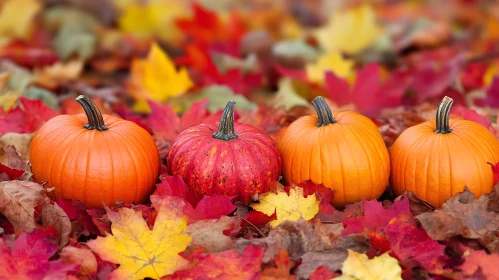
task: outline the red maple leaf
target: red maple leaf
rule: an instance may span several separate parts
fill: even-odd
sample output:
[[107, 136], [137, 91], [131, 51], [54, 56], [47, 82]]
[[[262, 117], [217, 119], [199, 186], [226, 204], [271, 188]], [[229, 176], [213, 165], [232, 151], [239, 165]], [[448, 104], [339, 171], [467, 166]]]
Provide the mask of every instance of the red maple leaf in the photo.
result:
[[2, 174], [6, 174], [7, 178], [10, 180], [14, 180], [20, 178], [24, 173], [24, 171], [22, 170], [13, 169], [0, 163], [0, 180], [2, 180], [1, 177]]
[[64, 279], [68, 273], [75, 273], [77, 269], [78, 265], [69, 264], [65, 263], [61, 260], [49, 261], [50, 258], [56, 253], [58, 248], [57, 243], [49, 231], [34, 231], [30, 233], [22, 232], [15, 242], [11, 250], [7, 245], [4, 238], [0, 239], [0, 279]]
[[464, 252], [464, 262], [460, 267], [464, 275], [469, 276], [477, 276], [477, 278], [472, 279], [499, 279], [499, 254], [488, 254], [484, 251], [480, 250], [480, 251], [469, 249]]
[[72, 222], [76, 221], [78, 223], [82, 225], [85, 230], [83, 233], [84, 235], [97, 234], [101, 233], [93, 221], [90, 215], [86, 210], [82, 202], [81, 201], [77, 201], [66, 199], [63, 200], [57, 200], [56, 202], [64, 211]]
[[247, 246], [241, 254], [234, 250], [230, 250], [215, 254], [198, 254], [192, 257], [193, 261], [197, 263], [195, 267], [189, 270], [178, 271], [173, 275], [172, 279], [239, 279], [258, 279], [262, 263], [261, 259], [265, 249], [250, 245], [252, 246]]
[[176, 63], [189, 66], [191, 71], [190, 74], [196, 82], [197, 87], [201, 88], [210, 85], [224, 85], [230, 87], [234, 93], [249, 96], [252, 89], [262, 85], [263, 81], [263, 75], [259, 72], [252, 73], [254, 72], [244, 73], [240, 68], [231, 68], [224, 72], [220, 72], [209, 53], [209, 47], [201, 44], [189, 44], [183, 47], [185, 55], [175, 60]]
[[372, 248], [369, 254], [380, 254], [384, 252], [389, 251], [399, 259], [406, 268], [412, 268], [417, 266], [422, 267], [428, 271], [440, 274], [444, 272], [444, 265], [447, 258], [444, 251], [445, 246], [441, 245], [436, 241], [430, 238], [425, 231], [417, 226], [414, 218], [410, 210], [409, 200], [405, 196], [402, 200], [396, 201], [387, 209], [383, 208], [382, 204], [375, 200], [369, 201], [363, 200], [363, 207], [364, 215], [355, 217], [348, 218], [343, 221], [345, 228], [343, 235], [358, 233], [365, 233], [371, 237], [371, 242]]
[[230, 14], [227, 22], [225, 22], [214, 12], [206, 9], [196, 2], [193, 2], [192, 7], [193, 11], [193, 15], [191, 19], [177, 19], [176, 24], [179, 29], [192, 40], [195, 41], [208, 44], [213, 43], [227, 41], [234, 41], [239, 42], [240, 38], [246, 33], [246, 28], [241, 19], [237, 13], [232, 13]]
[[148, 115], [146, 119], [149, 128], [158, 143], [158, 146], [163, 147], [160, 152], [163, 158], [168, 153], [171, 143], [179, 133], [188, 128], [203, 123], [210, 123], [219, 121], [221, 115], [221, 111], [213, 114], [208, 111], [206, 107], [208, 101], [206, 99], [202, 101], [193, 103], [189, 110], [185, 112], [181, 118], [178, 117], [170, 106], [161, 104], [150, 100], [148, 102], [151, 109], [151, 114]]
[[485, 106], [489, 106], [494, 108], [498, 108], [499, 106], [499, 76], [496, 76], [487, 90], [485, 98], [475, 100], [475, 105], [483, 107]]
[[187, 185], [180, 176], [166, 176], [162, 181], [162, 182], [156, 185], [156, 188], [152, 194], [153, 195], [162, 197], [165, 196], [169, 196], [180, 197], [190, 204], [195, 207], [198, 203], [201, 200], [193, 194], [189, 189]]
[[371, 63], [358, 72], [356, 78], [354, 86], [350, 86], [347, 81], [336, 76], [333, 72], [329, 71], [325, 72], [325, 87], [330, 96], [331, 100], [341, 106], [349, 103], [353, 103], [358, 111], [363, 114], [370, 117], [374, 117], [384, 108], [396, 107], [402, 104], [402, 95], [406, 88], [405, 80], [397, 76], [392, 76], [382, 83], [381, 78], [380, 66], [375, 63]]
[[5, 112], [0, 107], [0, 135], [8, 132], [25, 133], [31, 133], [37, 130], [43, 123], [56, 116], [60, 113], [44, 105], [42, 101], [38, 100], [31, 100], [22, 96], [19, 100], [19, 104], [15, 108]]

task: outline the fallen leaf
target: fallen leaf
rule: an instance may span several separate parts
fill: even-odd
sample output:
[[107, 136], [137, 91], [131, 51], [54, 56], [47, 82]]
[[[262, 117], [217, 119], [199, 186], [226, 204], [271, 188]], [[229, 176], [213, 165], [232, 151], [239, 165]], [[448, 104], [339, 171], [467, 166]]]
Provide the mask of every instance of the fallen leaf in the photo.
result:
[[284, 249], [287, 250], [290, 258], [295, 261], [299, 260], [305, 253], [310, 252], [323, 251], [332, 248], [332, 242], [329, 235], [330, 233], [327, 226], [320, 223], [313, 223], [301, 220], [295, 222], [291, 221], [286, 221], [270, 231], [267, 237], [264, 238], [248, 240], [240, 239], [236, 241], [237, 248], [241, 250], [247, 246], [254, 245], [259, 247], [266, 248], [264, 255], [262, 259], [264, 263], [270, 262], [278, 252]]
[[218, 219], [223, 217], [233, 212], [237, 208], [232, 202], [233, 197], [225, 195], [213, 194], [209, 196], [204, 196], [191, 211], [186, 211], [185, 214], [188, 215], [189, 222], [200, 220], [211, 219]]
[[46, 195], [45, 189], [40, 185], [34, 182], [18, 181], [6, 181], [0, 183], [0, 211], [9, 221], [14, 227], [14, 229], [30, 232], [42, 226], [36, 222], [37, 217], [41, 217], [43, 226], [52, 226], [59, 232], [59, 243], [61, 247], [67, 244], [71, 228], [71, 224], [69, 218], [61, 208], [57, 204], [53, 204], [51, 200]]
[[261, 274], [260, 279], [265, 280], [280, 280], [278, 279], [287, 280], [295, 280], [297, 276], [291, 275], [291, 269], [292, 263], [289, 258], [287, 250], [280, 250], [276, 255], [273, 260], [274, 266], [269, 266], [265, 267]]
[[8, 0], [3, 2], [0, 12], [0, 45], [3, 45], [7, 43], [12, 39], [18, 38], [19, 39], [26, 39], [30, 34], [34, 25], [33, 19], [43, 6], [36, 0]]
[[412, 216], [402, 215], [391, 220], [387, 226], [383, 229], [384, 234], [389, 242], [392, 255], [398, 258], [403, 267], [408, 268], [422, 267], [428, 272], [436, 274], [443, 274], [445, 271], [444, 267], [448, 258], [445, 253], [445, 246], [432, 239], [425, 231], [417, 226], [416, 222]]
[[123, 278], [158, 278], [171, 274], [187, 265], [187, 261], [178, 255], [186, 249], [192, 238], [184, 233], [187, 223], [187, 219], [178, 209], [178, 205], [171, 205], [165, 199], [160, 208], [153, 230], [150, 230], [139, 212], [126, 208], [120, 208], [117, 213], [107, 208], [108, 217], [111, 222], [111, 228], [113, 235], [109, 234], [105, 237], [98, 237], [94, 240], [88, 241], [87, 245], [104, 260], [121, 265], [111, 273], [110, 277]]
[[364, 4], [345, 10], [340, 10], [332, 14], [327, 25], [317, 31], [316, 36], [323, 47], [328, 51], [339, 51], [354, 55], [364, 50], [376, 40], [381, 35], [382, 29], [376, 22], [376, 12], [369, 4]]
[[161, 1], [148, 1], [144, 4], [131, 2], [125, 5], [119, 5], [122, 14], [118, 17], [118, 24], [122, 32], [133, 34], [132, 35], [140, 38], [145, 37], [151, 37], [156, 36], [168, 42], [176, 43], [182, 38], [182, 34], [178, 28], [174, 25], [175, 20], [187, 16], [189, 13], [189, 8], [181, 1], [176, 0], [167, 2]]
[[[26, 161], [29, 160], [29, 156], [30, 146], [34, 133], [21, 133], [23, 134], [18, 133], [8, 132], [0, 136], [0, 149], [6, 149], [10, 146], [14, 147], [18, 154], [22, 158]], [[0, 162], [3, 162], [2, 157], [0, 154]], [[15, 167], [22, 167], [22, 165], [18, 165]], [[14, 164], [11, 161], [10, 165]], [[1, 150], [0, 153], [1, 155]]]
[[358, 253], [348, 249], [348, 257], [343, 264], [342, 269], [342, 276], [334, 278], [340, 280], [361, 279], [370, 280], [393, 279], [393, 280], [402, 279], [402, 270], [396, 259], [392, 257], [387, 253], [381, 255], [372, 259], [368, 259], [367, 255]]
[[160, 102], [166, 102], [171, 97], [180, 95], [184, 93], [194, 85], [186, 69], [182, 67], [178, 72], [174, 64], [165, 52], [156, 44], [152, 44], [150, 50], [146, 59], [134, 59], [131, 66], [131, 71], [130, 90], [136, 101], [135, 109], [140, 112], [149, 111], [149, 107], [145, 101], [149, 99]]
[[276, 220], [270, 222], [271, 227], [274, 228], [285, 221], [298, 221], [299, 219], [310, 220], [319, 212], [319, 203], [314, 195], [310, 195], [305, 198], [303, 193], [303, 189], [298, 187], [291, 187], [288, 194], [282, 188], [276, 193], [271, 192], [260, 195], [258, 199], [258, 202], [251, 204], [251, 207], [258, 211], [270, 216], [275, 212], [277, 216]]
[[307, 76], [309, 81], [314, 82], [320, 84], [324, 84], [324, 75], [326, 71], [331, 71], [337, 76], [341, 78], [349, 78], [352, 73], [354, 62], [353, 60], [343, 58], [340, 52], [336, 51], [332, 51], [334, 52], [327, 53], [319, 57], [315, 63], [306, 65], [306, 70]]
[[61, 259], [65, 262], [70, 264], [79, 265], [79, 269], [78, 274], [79, 276], [83, 276], [95, 274], [97, 271], [97, 261], [93, 253], [89, 249], [70, 246], [65, 246], [62, 250], [60, 254]]
[[327, 268], [332, 271], [337, 271], [341, 269], [343, 262], [348, 258], [348, 250], [352, 250], [359, 253], [365, 253], [369, 251], [371, 247], [369, 237], [364, 234], [353, 234], [341, 237], [332, 244], [332, 248], [326, 250], [309, 252], [305, 253], [301, 258], [302, 261], [295, 274], [301, 279], [309, 279], [313, 273], [322, 266]]
[[485, 279], [499, 279], [499, 266], [497, 265], [499, 262], [499, 254], [487, 254], [484, 250], [477, 251], [472, 249], [468, 249], [463, 253], [464, 259], [464, 263], [460, 267], [464, 275], [472, 277], [478, 272], [480, 271], [484, 278]]
[[488, 210], [489, 201], [489, 197], [482, 195], [477, 200], [469, 190], [457, 194], [450, 198], [443, 204], [441, 208], [432, 212], [420, 214], [416, 218], [429, 235], [434, 239], [440, 241], [444, 241], [456, 236], [460, 236], [471, 239], [477, 239], [480, 244], [492, 252], [499, 253], [499, 237], [497, 234], [497, 226], [499, 223], [499, 213]]
[[325, 266], [320, 266], [319, 268], [310, 275], [310, 280], [315, 280], [332, 279], [338, 275]]
[[72, 273], [77, 271], [77, 265], [65, 263], [63, 260], [53, 260], [49, 261], [57, 251], [57, 243], [51, 240], [49, 232], [43, 231], [36, 231], [29, 233], [23, 231], [15, 241], [11, 249], [7, 246], [5, 238], [0, 238], [0, 279], [4, 280], [13, 279], [65, 279], [68, 273]]
[[261, 257], [262, 257], [264, 249], [253, 246], [247, 246], [241, 254], [234, 250], [225, 251], [220, 253], [203, 255], [199, 256], [198, 265], [191, 269], [191, 270], [179, 271], [174, 274], [172, 278], [175, 279], [227, 279], [258, 279], [260, 270], [262, 263]]
[[155, 189], [151, 196], [159, 196], [157, 197], [169, 196], [180, 197], [190, 204], [194, 207], [197, 205], [200, 199], [193, 194], [189, 189], [187, 185], [179, 175], [174, 176], [168, 176], [162, 179], [161, 183], [157, 184]]
[[217, 219], [206, 219], [200, 220], [188, 225], [185, 231], [185, 233], [192, 237], [192, 241], [188, 248], [205, 247], [205, 253], [220, 252], [232, 249], [235, 247], [235, 240], [223, 233], [226, 231], [231, 231], [237, 228], [240, 223], [236, 217], [230, 217], [224, 216]]
[[0, 109], [0, 136], [8, 132], [23, 133], [31, 133], [36, 131], [44, 122], [60, 114], [58, 112], [44, 105], [42, 101], [36, 100], [32, 100], [22, 97], [19, 100], [19, 104], [15, 108], [10, 110], [6, 113]]

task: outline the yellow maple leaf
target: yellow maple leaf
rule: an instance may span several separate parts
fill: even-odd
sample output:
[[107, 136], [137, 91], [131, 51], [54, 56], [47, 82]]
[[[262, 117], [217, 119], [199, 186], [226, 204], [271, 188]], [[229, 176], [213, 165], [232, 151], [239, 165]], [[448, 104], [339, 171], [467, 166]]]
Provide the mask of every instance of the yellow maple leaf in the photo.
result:
[[130, 91], [137, 101], [134, 108], [138, 112], [148, 112], [149, 108], [145, 99], [151, 99], [160, 102], [166, 102], [169, 98], [183, 94], [194, 85], [186, 69], [182, 67], [178, 72], [174, 64], [165, 52], [156, 44], [152, 44], [151, 48], [146, 59], [134, 59], [131, 66], [131, 78]]
[[315, 63], [307, 64], [306, 69], [307, 76], [309, 80], [320, 84], [324, 84], [324, 71], [332, 71], [338, 76], [342, 78], [347, 78], [351, 76], [354, 63], [352, 60], [343, 58], [340, 52], [336, 51], [331, 52], [320, 56], [319, 59]]
[[333, 279], [340, 280], [354, 280], [358, 279], [369, 280], [401, 280], [402, 270], [397, 260], [389, 255], [388, 252], [372, 259], [369, 259], [366, 254], [362, 254], [348, 249], [348, 256], [342, 266], [342, 275]]
[[3, 2], [0, 12], [0, 46], [9, 43], [11, 39], [25, 39], [30, 33], [32, 29], [33, 20], [35, 16], [40, 10], [42, 6], [37, 0], [8, 0]]
[[140, 213], [128, 208], [121, 208], [116, 212], [108, 210], [108, 217], [112, 223], [111, 228], [113, 235], [108, 235], [88, 242], [87, 245], [103, 259], [121, 265], [110, 275], [115, 279], [138, 279], [151, 278], [158, 279], [163, 276], [171, 274], [178, 270], [186, 268], [188, 262], [178, 254], [186, 249], [192, 238], [183, 232], [187, 225], [187, 218], [179, 209], [183, 208], [174, 205], [164, 200], [161, 204], [153, 229], [149, 229], [147, 224]]
[[156, 36], [166, 41], [173, 43], [177, 42], [182, 38], [182, 34], [179, 29], [175, 26], [174, 21], [179, 18], [189, 16], [190, 10], [185, 1], [171, 0], [167, 1], [161, 0], [137, 1], [123, 1], [115, 0], [115, 4], [122, 12], [118, 20], [119, 29], [138, 37], [151, 37]]
[[301, 219], [308, 220], [312, 219], [319, 211], [319, 203], [317, 200], [315, 195], [310, 195], [305, 198], [303, 194], [303, 189], [298, 187], [291, 187], [288, 195], [281, 187], [277, 192], [278, 193], [270, 192], [266, 193], [259, 196], [259, 202], [251, 204], [251, 207], [258, 211], [270, 216], [276, 213], [276, 220], [270, 222], [270, 226], [274, 228], [285, 221], [297, 221]]
[[372, 7], [368, 4], [363, 4], [344, 11], [345, 10], [340, 10], [334, 13], [326, 26], [317, 30], [316, 35], [321, 45], [328, 51], [339, 51], [354, 55], [362, 51], [376, 40], [382, 33], [382, 28], [376, 23], [376, 14]]
[[493, 63], [488, 66], [486, 71], [483, 77], [483, 82], [485, 86], [489, 86], [492, 82], [494, 78], [498, 76], [499, 72], [499, 63]]

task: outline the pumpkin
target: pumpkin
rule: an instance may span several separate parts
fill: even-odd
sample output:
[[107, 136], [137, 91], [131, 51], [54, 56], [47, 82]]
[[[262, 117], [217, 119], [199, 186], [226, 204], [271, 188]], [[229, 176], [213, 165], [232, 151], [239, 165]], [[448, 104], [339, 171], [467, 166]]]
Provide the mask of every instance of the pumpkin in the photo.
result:
[[492, 190], [494, 185], [493, 172], [488, 163], [496, 163], [499, 159], [499, 143], [491, 132], [480, 124], [468, 120], [456, 119], [449, 119], [449, 113], [453, 100], [445, 96], [438, 107], [435, 120], [431, 120], [408, 128], [398, 137], [390, 149], [391, 165], [392, 172], [391, 177], [391, 184], [396, 194], [399, 195], [406, 191], [414, 192], [418, 197], [427, 201], [436, 207], [440, 207], [446, 199], [468, 187], [471, 192], [477, 197]]
[[158, 177], [160, 165], [159, 153], [154, 141], [149, 133], [134, 123], [109, 115], [103, 115], [91, 99], [85, 96], [80, 96], [75, 99], [83, 108], [86, 114], [70, 115], [62, 115], [52, 118], [43, 125], [35, 135], [30, 146], [30, 157], [34, 179], [48, 188], [55, 188], [49, 194], [54, 199], [69, 199], [82, 201], [87, 208], [102, 206], [102, 204], [111, 205], [119, 201], [130, 203], [142, 203], [152, 191]]
[[203, 124], [186, 129], [175, 138], [167, 157], [167, 170], [170, 175], [180, 175], [196, 196], [216, 194], [223, 194], [231, 196], [236, 196], [238, 200], [248, 203], [252, 196], [268, 191], [271, 184], [275, 182], [281, 174], [282, 162], [276, 143], [272, 138], [253, 126], [246, 124], [234, 124], [234, 101], [229, 101], [223, 112], [219, 123]]
[[311, 182], [334, 190], [332, 204], [339, 207], [365, 199], [374, 199], [380, 197], [388, 184], [390, 172], [390, 166], [388, 150], [376, 125], [368, 118], [353, 111], [349, 111], [332, 113], [324, 97], [318, 96], [312, 102], [317, 114], [305, 116], [298, 119], [289, 126], [279, 140], [279, 146], [283, 159], [283, 172], [285, 180], [290, 184], [301, 184], [307, 182]]

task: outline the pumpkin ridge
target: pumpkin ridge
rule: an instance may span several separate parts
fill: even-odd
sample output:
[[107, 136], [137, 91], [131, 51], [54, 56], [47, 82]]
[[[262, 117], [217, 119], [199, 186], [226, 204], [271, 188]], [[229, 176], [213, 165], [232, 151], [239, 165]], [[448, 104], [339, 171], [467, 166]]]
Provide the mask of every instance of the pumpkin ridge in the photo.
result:
[[[321, 154], [321, 145], [317, 145], [317, 141], [320, 140], [320, 136], [322, 131], [322, 127], [321, 126], [317, 132], [317, 137], [316, 135], [313, 145], [312, 143], [312, 147], [310, 155], [310, 161], [312, 161], [315, 153], [314, 150], [316, 146], [318, 150], [317, 152], [320, 156]], [[306, 167], [308, 167], [308, 178], [313, 178], [312, 175], [312, 169], [310, 165], [310, 164]], [[322, 167], [317, 170], [321, 174], [316, 178], [320, 178], [320, 179], [322, 183]], [[311, 137], [311, 135], [308, 136]]]
[[[359, 145], [362, 149], [364, 153], [367, 157], [369, 167], [370, 166], [375, 166], [373, 165], [372, 164], [371, 156], [370, 154], [364, 146], [364, 144], [352, 129], [350, 126], [346, 126], [347, 130], [350, 131], [350, 132], [357, 141]], [[373, 174], [373, 168], [369, 168], [369, 171], [371, 179], [370, 183], [374, 186], [374, 184], [376, 184]], [[369, 199], [372, 197], [374, 189], [374, 187], [373, 186], [370, 190]], [[382, 158], [376, 146], [375, 149], [376, 150], [379, 157], [379, 161]], [[363, 133], [363, 129], [360, 129], [359, 132]], [[385, 167], [383, 166], [382, 168], [384, 172]]]
[[[250, 177], [253, 179], [262, 179], [254, 175], [261, 173], [261, 169], [268, 169], [268, 168], [265, 163], [265, 167], [264, 165], [264, 161], [262, 161], [262, 158], [258, 156], [258, 157], [255, 155], [260, 154], [260, 151], [257, 151], [246, 149], [243, 146], [242, 149], [245, 149], [249, 157], [250, 157], [254, 160], [251, 162], [257, 162], [259, 161], [261, 164], [257, 166], [251, 167], [254, 169], [254, 168], [258, 168], [259, 170], [249, 170], [245, 172], [249, 172], [252, 176]], [[246, 197], [246, 193], [242, 193], [245, 190], [239, 189], [239, 193], [242, 197]], [[246, 142], [246, 144], [252, 144], [251, 142], [242, 140], [241, 142]], [[263, 186], [263, 182], [259, 182], [262, 184]], [[257, 161], [253, 161], [256, 160], [258, 160]], [[251, 190], [254, 191], [254, 190], [255, 189]]]
[[[135, 174], [136, 181], [136, 185], [134, 186], [135, 190], [135, 194], [134, 196], [136, 200], [138, 193], [138, 189], [141, 184], [140, 183], [139, 172], [138, 172], [136, 163], [135, 158], [130, 151], [129, 147], [134, 145], [130, 145], [129, 138], [125, 136], [118, 132], [114, 132], [123, 140], [119, 142], [124, 143], [123, 148], [129, 156], [132, 163]], [[101, 195], [102, 197], [102, 192]]]
[[[185, 183], [192, 184], [194, 183], [194, 186], [196, 189], [200, 187], [199, 186], [198, 177], [196, 177], [193, 181], [192, 179], [192, 175], [193, 171], [196, 171], [191, 167], [196, 163], [196, 159], [200, 159], [200, 154], [201, 154], [205, 153], [206, 149], [206, 145], [207, 147], [210, 142], [204, 143], [202, 140], [198, 140], [198, 144], [196, 149], [196, 147], [191, 147], [191, 149], [195, 149], [195, 151], [191, 156], [192, 160], [185, 166], [184, 171], [185, 178], [189, 181]], [[211, 195], [210, 191], [207, 195]]]
[[[404, 170], [401, 174], [403, 175], [402, 179], [403, 183], [407, 178], [407, 170], [406, 172], [407, 166], [407, 161], [409, 157], [410, 151], [412, 151], [412, 150], [421, 139], [425, 138], [426, 135], [422, 134], [416, 141], [414, 141], [408, 149], [407, 153], [402, 153], [402, 151], [400, 151], [400, 153], [405, 154], [405, 159], [403, 160], [404, 164], [401, 166], [403, 167], [402, 170]], [[416, 129], [413, 127], [406, 130], [407, 131], [410, 129]], [[415, 191], [416, 195], [418, 195], [417, 192], [416, 188]]]
[[[482, 164], [486, 164], [487, 163], [487, 159], [485, 159], [483, 153], [481, 149], [476, 146], [474, 142], [469, 140], [469, 138], [466, 139], [466, 140], [475, 150], [480, 156], [482, 161]], [[485, 191], [483, 190], [484, 184], [484, 175], [486, 174], [482, 173], [486, 170], [482, 169], [479, 169], [483, 172], [479, 172], [480, 184], [480, 192], [482, 193]], [[480, 166], [480, 165], [479, 161], [476, 166]], [[474, 159], [476, 163], [476, 156]], [[476, 134], [479, 131], [475, 131]]]
[[[108, 148], [110, 158], [109, 159], [111, 163], [111, 174], [115, 174], [113, 161], [114, 163], [113, 153], [107, 137], [103, 137], [103, 138], [105, 141]], [[112, 177], [112, 181], [110, 191], [109, 197], [113, 200], [114, 200], [114, 192], [115, 180], [114, 176], [110, 176]], [[108, 136], [114, 140], [115, 139], [113, 133], [109, 133]], [[116, 148], [121, 154], [121, 151], [117, 144], [116, 147]]]
[[[77, 145], [69, 145], [72, 146], [68, 149], [66, 154], [65, 154], [62, 166], [66, 166], [66, 161], [68, 158], [68, 154], [72, 153], [75, 147], [77, 147]], [[59, 182], [54, 190], [55, 192], [58, 188], [59, 189], [61, 197], [65, 198], [63, 190], [65, 190], [64, 189], [61, 184], [62, 176], [59, 176]], [[77, 137], [81, 137], [84, 131], [79, 131]], [[74, 178], [74, 172], [72, 172], [72, 181]], [[77, 161], [74, 161], [76, 166]], [[72, 195], [68, 197], [71, 198], [72, 200]], [[55, 182], [54, 183], [55, 185]]]
[[[302, 138], [309, 133], [310, 129], [306, 129], [306, 132], [301, 133], [301, 134], [297, 140], [296, 142], [297, 144], [298, 145], [294, 145], [292, 154], [291, 152], [290, 155], [290, 161], [288, 161], [290, 166], [295, 166], [293, 165], [296, 159], [295, 154], [295, 153], [299, 146], [300, 148], [299, 144]], [[301, 176], [298, 175], [298, 182], [292, 182], [295, 183], [300, 183]], [[294, 175], [290, 174], [288, 174], [289, 178], [291, 178], [295, 177]], [[291, 181], [296, 181], [294, 180], [293, 180]], [[290, 182], [289, 182], [287, 183], [292, 183]], [[287, 168], [286, 170], [288, 170]]]

